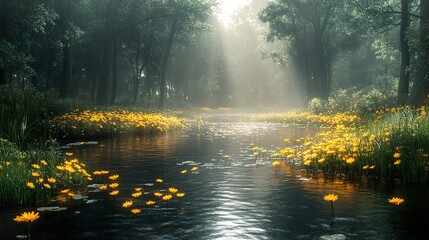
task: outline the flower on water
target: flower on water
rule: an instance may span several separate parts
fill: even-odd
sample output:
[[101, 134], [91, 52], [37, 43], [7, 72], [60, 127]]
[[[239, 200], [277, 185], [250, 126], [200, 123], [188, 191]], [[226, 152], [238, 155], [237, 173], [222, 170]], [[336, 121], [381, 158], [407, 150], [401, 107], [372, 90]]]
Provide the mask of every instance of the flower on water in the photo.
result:
[[136, 198], [137, 198], [142, 195], [142, 192], [135, 192], [137, 193], [133, 193], [132, 196]]
[[153, 205], [157, 202], [150, 200], [146, 202], [146, 205]]
[[17, 222], [32, 222], [38, 219], [39, 217], [39, 213], [37, 212], [36, 214], [33, 210], [32, 212], [25, 212], [20, 215], [16, 216], [13, 220]]
[[101, 175], [102, 174], [101, 171], [94, 171], [93, 174], [96, 175]]
[[115, 190], [113, 191], [112, 191], [108, 194], [113, 196], [115, 195], [118, 195], [119, 191], [120, 190]]
[[68, 156], [73, 156], [73, 153], [71, 152], [66, 152], [65, 155]]
[[168, 192], [175, 193], [179, 190], [176, 188], [171, 187], [168, 189], [170, 191]]
[[133, 201], [127, 201], [123, 203], [122, 206], [122, 207], [127, 208], [133, 205]]
[[32, 164], [31, 166], [35, 169], [40, 169], [40, 166], [37, 164]]
[[281, 164], [280, 163], [279, 161], [274, 161], [272, 164], [273, 167], [276, 167]]
[[136, 190], [134, 191], [139, 192], [143, 190], [141, 189], [143, 188], [139, 187], [134, 189]]
[[30, 174], [34, 177], [38, 177], [41, 175], [37, 172], [33, 172]]
[[338, 195], [330, 194], [324, 196], [324, 200], [329, 202], [333, 202], [337, 200], [338, 200]]
[[110, 186], [108, 187], [112, 188], [116, 188], [120, 185], [117, 183], [113, 183], [108, 185]]
[[163, 194], [159, 192], [154, 192], [154, 194], [156, 197], [160, 197], [164, 195]]
[[103, 175], [109, 174], [109, 171], [105, 170], [103, 170], [99, 172]]
[[193, 171], [199, 170], [198, 169], [198, 167], [194, 167], [190, 170]]
[[107, 185], [100, 185], [99, 188], [100, 190], [104, 190], [107, 189]]
[[400, 158], [401, 154], [399, 152], [396, 152], [396, 154], [395, 152], [393, 156], [395, 159]]
[[33, 182], [28, 182], [27, 181], [26, 186], [31, 189], [35, 189], [35, 186]]
[[388, 199], [389, 203], [397, 205], [399, 205], [403, 203], [404, 203], [404, 199], [395, 197], [391, 198], [393, 199]]
[[65, 189], [60, 191], [62, 193], [67, 193], [71, 190], [69, 189]]
[[170, 195], [167, 195], [163, 196], [163, 200], [167, 201], [171, 199], [173, 196], [169, 194]]
[[46, 166], [49, 164], [45, 161], [47, 160], [40, 160], [40, 162], [42, 165]]
[[110, 178], [108, 179], [113, 180], [117, 180], [119, 177], [119, 175], [113, 175], [108, 177]]
[[401, 162], [401, 160], [399, 159], [395, 161], [394, 164], [395, 165], [399, 165]]
[[154, 180], [158, 183], [162, 183], [163, 181], [163, 180], [158, 178], [159, 179]]
[[185, 195], [185, 193], [177, 193], [176, 196], [180, 198], [184, 197]]
[[46, 180], [50, 183], [55, 183], [56, 181], [56, 179], [54, 178], [49, 178]]
[[141, 212], [141, 209], [133, 209], [131, 211], [133, 214], [137, 214]]
[[187, 172], [187, 170], [183, 170], [182, 169], [181, 174], [186, 174]]

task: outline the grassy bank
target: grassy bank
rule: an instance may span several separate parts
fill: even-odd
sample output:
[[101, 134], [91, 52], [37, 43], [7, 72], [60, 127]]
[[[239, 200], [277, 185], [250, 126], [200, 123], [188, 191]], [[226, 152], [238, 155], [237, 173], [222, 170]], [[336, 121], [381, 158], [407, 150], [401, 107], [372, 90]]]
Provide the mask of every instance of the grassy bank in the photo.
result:
[[340, 113], [327, 115], [304, 112], [276, 113], [271, 114], [255, 115], [252, 119], [275, 122], [315, 124], [329, 127], [314, 136], [309, 136], [293, 142], [285, 141], [287, 146], [282, 146], [274, 156], [298, 164], [311, 174], [323, 173], [332, 177], [353, 178], [365, 176], [372, 177], [389, 177], [400, 178], [404, 183], [409, 182], [428, 183], [429, 177], [429, 119], [426, 113], [427, 108], [423, 107], [416, 109], [408, 107], [392, 108], [378, 111], [365, 122], [355, 115]]
[[57, 146], [53, 145], [40, 147], [36, 150], [21, 151], [16, 145], [4, 139], [0, 139], [0, 207], [11, 206], [35, 206], [58, 194], [61, 190], [68, 189], [77, 189], [84, 185], [91, 177], [85, 170], [85, 164], [81, 163], [76, 159], [64, 155], [57, 151]]
[[172, 130], [184, 128], [184, 123], [176, 117], [161, 113], [147, 113], [122, 109], [109, 109], [107, 110], [78, 110], [58, 116], [50, 120], [50, 128], [54, 135], [66, 138], [94, 138], [108, 136], [123, 133], [134, 133], [155, 134]]

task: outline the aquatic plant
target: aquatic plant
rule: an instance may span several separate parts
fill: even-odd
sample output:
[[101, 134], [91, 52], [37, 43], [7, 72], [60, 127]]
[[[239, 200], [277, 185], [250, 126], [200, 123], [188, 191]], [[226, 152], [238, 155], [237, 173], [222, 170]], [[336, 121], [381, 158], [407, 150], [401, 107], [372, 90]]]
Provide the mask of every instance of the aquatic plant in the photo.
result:
[[334, 208], [333, 203], [338, 200], [338, 195], [333, 194], [329, 194], [324, 196], [324, 201], [330, 202], [331, 208], [331, 212], [332, 220], [334, 220]]
[[136, 111], [132, 111], [124, 109], [96, 110], [86, 110], [82, 111], [78, 109], [74, 111], [55, 118], [50, 121], [51, 125], [51, 131], [57, 135], [65, 138], [74, 137], [86, 138], [91, 137], [99, 137], [128, 132], [132, 132], [153, 134], [183, 128], [185, 125], [176, 117], [160, 113], [145, 113]]
[[404, 199], [395, 197], [394, 197], [390, 199], [388, 199], [389, 203], [396, 205], [400, 205], [400, 204], [404, 203]]

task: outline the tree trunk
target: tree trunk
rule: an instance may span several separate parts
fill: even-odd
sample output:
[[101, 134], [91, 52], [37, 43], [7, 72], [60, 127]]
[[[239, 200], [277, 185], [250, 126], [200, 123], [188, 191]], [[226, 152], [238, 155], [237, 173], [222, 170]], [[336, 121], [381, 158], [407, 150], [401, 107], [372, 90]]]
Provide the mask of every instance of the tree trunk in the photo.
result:
[[0, 85], [5, 84], [8, 82], [7, 79], [7, 69], [5, 68], [0, 68]]
[[429, 0], [420, 0], [420, 40], [418, 60], [418, 67], [415, 82], [412, 89], [411, 98], [411, 103], [416, 106], [419, 106], [423, 104], [427, 98], [429, 91]]
[[329, 96], [328, 81], [328, 77], [326, 59], [326, 55], [323, 42], [323, 34], [320, 28], [316, 25], [314, 33], [314, 44], [315, 50], [314, 48], [315, 60], [315, 72], [314, 77], [317, 82], [315, 92], [317, 97], [322, 99], [327, 100]]
[[407, 37], [409, 26], [409, 13], [408, 15], [409, 7], [409, 0], [401, 0], [401, 7], [402, 11], [401, 15], [400, 32], [400, 44], [401, 56], [400, 77], [398, 87], [398, 104], [405, 104], [408, 98], [409, 88], [409, 81], [410, 73], [409, 75], [410, 57], [410, 52], [408, 40], [408, 35]]
[[68, 41], [64, 43], [63, 50], [63, 68], [62, 79], [60, 85], [59, 97], [61, 98], [65, 98], [69, 96], [69, 91], [72, 75], [72, 52], [71, 47], [69, 42]]
[[113, 105], [115, 104], [117, 93], [117, 84], [118, 80], [117, 73], [117, 41], [115, 36], [113, 46], [112, 72], [112, 80], [113, 82], [112, 87], [112, 91], [110, 104]]
[[109, 86], [111, 82], [112, 78], [112, 71], [113, 53], [114, 43], [113, 24], [114, 12], [116, 5], [114, 0], [109, 0], [108, 5], [106, 21], [105, 32], [105, 41], [103, 57], [103, 63], [101, 79], [100, 79], [98, 87], [97, 99], [96, 101], [98, 105], [107, 106], [109, 103], [109, 97], [108, 99], [109, 91]]
[[162, 69], [160, 81], [160, 95], [159, 108], [162, 109], [164, 108], [165, 95], [166, 83], [166, 76], [169, 58], [170, 53], [173, 45], [174, 36], [176, 32], [178, 23], [178, 19], [174, 19], [171, 26], [168, 38], [167, 43], [165, 54], [164, 56]]

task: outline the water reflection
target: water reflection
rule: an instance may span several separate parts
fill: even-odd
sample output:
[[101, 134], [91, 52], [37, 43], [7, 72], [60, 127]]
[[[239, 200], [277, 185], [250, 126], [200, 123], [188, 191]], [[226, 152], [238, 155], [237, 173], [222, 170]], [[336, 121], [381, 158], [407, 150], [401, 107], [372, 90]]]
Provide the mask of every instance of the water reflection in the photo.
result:
[[[277, 171], [271, 167], [269, 159], [255, 160], [251, 144], [269, 150], [282, 146], [284, 138], [297, 139], [313, 133], [312, 129], [299, 128], [277, 124], [253, 123], [211, 123], [200, 129], [193, 129], [185, 133], [172, 134], [148, 138], [140, 136], [122, 136], [104, 141], [97, 145], [84, 145], [71, 149], [79, 159], [88, 161], [89, 169], [96, 170], [103, 169], [110, 170], [112, 174], [119, 174], [120, 195], [113, 197], [103, 193], [90, 193], [89, 197], [98, 201], [92, 204], [75, 203], [62, 213], [42, 214], [41, 221], [34, 226], [34, 239], [318, 239], [323, 235], [342, 233], [349, 239], [419, 239], [429, 225], [429, 187], [408, 186], [404, 187], [394, 182], [332, 180], [321, 177], [307, 176], [298, 169], [282, 162]], [[0, 215], [0, 239], [12, 239], [17, 235], [23, 233], [23, 229], [11, 220], [18, 211], [2, 211]], [[185, 198], [168, 202], [159, 202], [151, 207], [143, 205], [153, 192], [172, 186], [186, 193]], [[143, 187], [143, 196], [135, 203], [143, 211], [135, 216], [120, 206], [124, 201], [129, 199], [135, 187]], [[322, 200], [327, 193], [339, 194], [339, 199], [335, 204], [335, 222], [331, 225], [330, 205]], [[406, 199], [405, 203], [396, 209], [386, 201], [393, 196], [400, 196]], [[157, 178], [165, 179], [163, 185], [149, 185]], [[190, 171], [193, 166], [199, 166], [198, 172]], [[185, 169], [189, 171], [185, 174], [179, 173]]]

